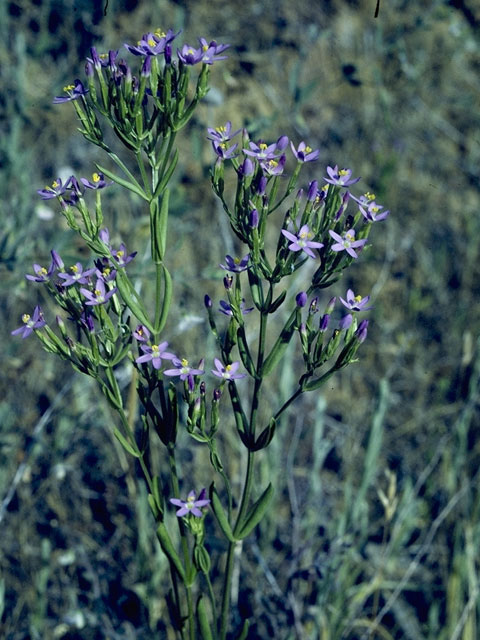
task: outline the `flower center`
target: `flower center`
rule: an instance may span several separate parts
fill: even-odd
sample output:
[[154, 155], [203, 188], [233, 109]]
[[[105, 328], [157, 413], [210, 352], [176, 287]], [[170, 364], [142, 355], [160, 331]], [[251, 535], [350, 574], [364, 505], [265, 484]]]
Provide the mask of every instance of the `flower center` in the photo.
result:
[[75, 274], [78, 272], [78, 268], [77, 265], [72, 265], [70, 268], [70, 269], [74, 275]]
[[362, 300], [362, 296], [360, 295], [358, 295], [354, 297], [354, 301], [358, 303], [359, 302]]
[[28, 314], [23, 314], [22, 319], [22, 320], [26, 325], [29, 321], [31, 316]]
[[304, 152], [308, 154], [308, 153], [312, 152], [312, 148], [307, 145], [304, 150]]
[[263, 150], [262, 151], [267, 149], [267, 144], [265, 143], [261, 143], [257, 146], [259, 146], [259, 149]]
[[147, 44], [151, 47], [157, 46], [155, 45], [157, 44], [156, 41], [154, 39], [149, 39], [147, 42]]
[[348, 172], [346, 169], [342, 169], [338, 171], [338, 175], [341, 176], [345, 176], [349, 173]]
[[71, 84], [64, 87], [63, 90], [68, 93], [69, 92], [73, 91], [75, 87], [75, 86]]
[[46, 268], [44, 267], [42, 267], [39, 272], [39, 274], [43, 276], [47, 275], [48, 272]]
[[100, 182], [101, 178], [99, 174], [95, 172], [95, 173], [92, 174], [92, 179], [94, 183], [96, 183]]
[[152, 344], [152, 352], [154, 355], [158, 355], [159, 351], [159, 345], [154, 344], [153, 346]]

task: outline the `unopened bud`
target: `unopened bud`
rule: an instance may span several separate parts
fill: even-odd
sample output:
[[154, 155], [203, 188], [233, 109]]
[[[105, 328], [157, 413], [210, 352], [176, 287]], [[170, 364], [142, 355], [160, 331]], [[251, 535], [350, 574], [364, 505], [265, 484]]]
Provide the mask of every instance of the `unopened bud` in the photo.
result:
[[303, 292], [298, 293], [296, 297], [296, 303], [298, 307], [302, 308], [306, 305], [308, 297], [306, 292], [302, 291]]

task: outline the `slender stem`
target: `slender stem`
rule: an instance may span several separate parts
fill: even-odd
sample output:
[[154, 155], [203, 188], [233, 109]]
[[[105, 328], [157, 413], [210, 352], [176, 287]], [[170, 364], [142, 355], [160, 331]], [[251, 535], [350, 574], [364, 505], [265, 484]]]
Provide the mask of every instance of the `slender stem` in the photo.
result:
[[[178, 525], [181, 538], [181, 544], [184, 560], [186, 576], [188, 577], [191, 573], [191, 564], [185, 526], [182, 518], [177, 518]], [[168, 458], [170, 469], [170, 476], [174, 495], [177, 499], [180, 495], [176, 463], [174, 445], [170, 444], [168, 447]], [[189, 636], [190, 640], [195, 640], [194, 616], [193, 611], [193, 603], [192, 599], [191, 586], [185, 583], [185, 586], [189, 624]]]
[[229, 545], [227, 558], [226, 562], [222, 603], [220, 631], [220, 640], [226, 640], [229, 617], [231, 583], [233, 570], [235, 542], [230, 542]]
[[284, 412], [297, 397], [303, 392], [301, 387], [299, 387], [295, 392], [282, 406], [276, 413], [274, 416], [275, 421], [283, 412]]
[[215, 633], [215, 639], [218, 635], [218, 621], [216, 609], [215, 595], [213, 589], [209, 574], [205, 572], [204, 576], [207, 583], [207, 587], [210, 601], [211, 602], [213, 621]]

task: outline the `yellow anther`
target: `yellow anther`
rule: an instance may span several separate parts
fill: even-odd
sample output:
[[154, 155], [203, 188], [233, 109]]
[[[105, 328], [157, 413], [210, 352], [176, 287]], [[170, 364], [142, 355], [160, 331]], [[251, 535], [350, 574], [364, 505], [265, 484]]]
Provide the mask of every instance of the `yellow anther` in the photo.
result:
[[156, 46], [157, 42], [155, 40], [151, 39], [150, 38], [147, 42], [148, 45], [152, 47]]
[[270, 162], [268, 163], [271, 168], [276, 168], [278, 165], [278, 161], [272, 159], [268, 161]]
[[152, 352], [159, 352], [159, 345], [154, 344], [153, 346], [152, 344]]
[[186, 359], [182, 359], [181, 361], [182, 367], [187, 367], [188, 365], [188, 360]]
[[205, 52], [208, 50], [209, 46], [206, 44], [202, 46], [202, 51]]
[[59, 182], [55, 180], [52, 184], [52, 188], [56, 189], [57, 188], [60, 186]]
[[94, 183], [98, 183], [101, 179], [101, 176], [97, 173], [96, 172], [92, 174], [92, 179]]
[[22, 319], [22, 320], [24, 323], [28, 323], [30, 319], [30, 315], [28, 314], [23, 314]]
[[155, 30], [154, 34], [159, 38], [164, 38], [166, 35], [166, 33], [162, 30], [159, 28]]
[[231, 368], [231, 364], [227, 364], [225, 368], [225, 371], [230, 371], [232, 367]]
[[220, 127], [216, 127], [215, 131], [218, 133], [222, 133], [226, 132], [226, 126], [218, 126]]
[[96, 289], [94, 291], [95, 296], [97, 297], [101, 296], [101, 292], [102, 293], [100, 290]]
[[304, 153], [308, 153], [312, 152], [312, 148], [308, 146], [306, 146], [304, 150], [306, 152]]
[[66, 86], [62, 89], [66, 92], [69, 92], [73, 90], [74, 90], [75, 86], [72, 84]]
[[43, 276], [47, 274], [48, 273], [46, 268], [44, 267], [43, 266], [40, 270], [41, 275], [43, 275]]
[[261, 143], [260, 142], [259, 147], [262, 150], [266, 150], [268, 147], [269, 146], [265, 143]]
[[344, 176], [348, 173], [346, 169], [342, 169], [338, 171], [338, 175], [340, 176]]
[[358, 295], [354, 297], [354, 301], [356, 302], [360, 302], [362, 300], [362, 296], [360, 295]]
[[78, 268], [77, 265], [72, 265], [70, 268], [70, 269], [73, 273], [77, 273], [78, 272]]

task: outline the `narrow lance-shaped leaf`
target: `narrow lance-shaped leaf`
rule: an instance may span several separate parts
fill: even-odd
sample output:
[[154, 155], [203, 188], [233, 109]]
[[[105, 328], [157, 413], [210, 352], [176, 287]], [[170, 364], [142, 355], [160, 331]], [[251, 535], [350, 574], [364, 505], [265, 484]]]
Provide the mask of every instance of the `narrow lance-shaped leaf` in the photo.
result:
[[234, 536], [239, 539], [247, 537], [263, 517], [273, 496], [274, 490], [272, 485], [270, 482], [269, 484], [258, 500], [257, 500], [249, 511], [243, 523], [239, 523], [241, 525], [238, 531], [234, 529]]
[[133, 183], [118, 176], [107, 169], [97, 164], [96, 165], [99, 171], [115, 182], [135, 193], [145, 200], [150, 201], [147, 195], [138, 183], [139, 182]]
[[154, 329], [147, 316], [142, 302], [129, 279], [122, 269], [118, 269], [116, 279], [118, 290], [124, 302], [137, 319], [152, 333], [154, 333]]
[[116, 428], [114, 430], [114, 434], [115, 436], [121, 444], [124, 449], [133, 456], [138, 458], [139, 456], [140, 458], [140, 453], [136, 450], [133, 447], [123, 435], [119, 430], [120, 429]]
[[224, 510], [217, 492], [213, 482], [211, 483], [209, 493], [210, 495], [211, 505], [213, 512], [222, 531], [226, 537], [230, 542], [236, 542], [226, 513]]
[[266, 377], [275, 367], [284, 355], [286, 349], [289, 344], [295, 329], [295, 322], [296, 314], [294, 310], [284, 326], [271, 351], [267, 358], [265, 360], [261, 372], [262, 377]]
[[171, 563], [173, 564], [179, 575], [182, 581], [185, 582], [185, 572], [182, 564], [176, 552], [169, 535], [167, 530], [164, 524], [161, 522], [157, 528], [157, 536], [161, 545], [162, 549]]
[[202, 640], [213, 640], [213, 637], [208, 618], [203, 596], [200, 596], [197, 603], [197, 616]]

